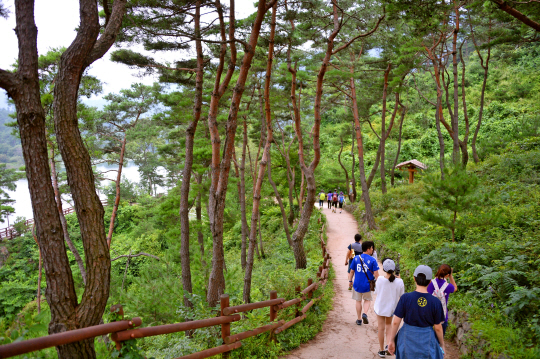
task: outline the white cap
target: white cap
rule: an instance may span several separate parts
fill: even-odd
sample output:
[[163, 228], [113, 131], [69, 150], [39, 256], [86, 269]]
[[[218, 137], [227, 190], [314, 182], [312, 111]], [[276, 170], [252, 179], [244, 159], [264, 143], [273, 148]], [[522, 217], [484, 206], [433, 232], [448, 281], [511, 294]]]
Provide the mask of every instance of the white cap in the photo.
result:
[[425, 265], [420, 265], [415, 269], [414, 273], [414, 277], [417, 277], [418, 274], [424, 274], [427, 280], [431, 280], [433, 275], [432, 273], [432, 269], [429, 266]]
[[396, 265], [395, 267], [395, 262], [391, 259], [386, 259], [383, 263], [383, 270], [386, 272], [391, 271], [389, 270], [395, 271]]

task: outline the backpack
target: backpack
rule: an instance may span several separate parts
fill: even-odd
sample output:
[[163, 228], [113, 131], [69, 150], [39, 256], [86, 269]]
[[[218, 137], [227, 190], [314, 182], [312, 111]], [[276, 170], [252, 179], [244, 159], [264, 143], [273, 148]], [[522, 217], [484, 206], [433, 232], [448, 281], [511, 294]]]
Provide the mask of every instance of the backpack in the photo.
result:
[[432, 295], [438, 298], [441, 302], [443, 309], [445, 317], [446, 317], [447, 311], [447, 305], [445, 295], [445, 290], [448, 286], [448, 282], [445, 281], [445, 283], [439, 289], [436, 279], [434, 279], [431, 281], [434, 287], [434, 291]]
[[332, 197], [332, 201], [335, 202], [337, 202], [338, 198], [337, 194], [335, 192]]
[[352, 243], [351, 245], [351, 248], [348, 254], [348, 258], [351, 260], [354, 259], [355, 255], [355, 251], [352, 247]]
[[319, 198], [321, 199], [319, 200], [323, 200], [326, 199], [326, 194], [322, 193], [321, 193]]
[[344, 201], [344, 196], [340, 195], [342, 196], [339, 196], [339, 203], [343, 203]]

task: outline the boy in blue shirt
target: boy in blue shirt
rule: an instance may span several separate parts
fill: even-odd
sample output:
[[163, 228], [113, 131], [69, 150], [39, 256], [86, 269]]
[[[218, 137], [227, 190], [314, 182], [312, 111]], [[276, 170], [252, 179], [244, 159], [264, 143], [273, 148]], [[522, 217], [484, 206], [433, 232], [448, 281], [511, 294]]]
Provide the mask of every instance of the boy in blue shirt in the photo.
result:
[[355, 324], [360, 325], [369, 323], [367, 315], [372, 299], [370, 288], [369, 280], [376, 280], [380, 274], [378, 272], [379, 268], [376, 259], [371, 256], [374, 250], [374, 243], [371, 241], [364, 241], [362, 244], [362, 249], [363, 253], [354, 257], [351, 266], [351, 271], [349, 274], [349, 283], [352, 283], [354, 279], [352, 299], [356, 300], [357, 319]]
[[[445, 320], [444, 312], [440, 300], [428, 293], [427, 288], [432, 278], [432, 272], [431, 268], [425, 265], [419, 265], [414, 272], [414, 277], [416, 284], [416, 291], [404, 294], [400, 299], [394, 312], [394, 316], [391, 329], [390, 342], [388, 346], [388, 352], [392, 354], [396, 353], [396, 359], [400, 358], [431, 359], [442, 359], [444, 354], [445, 347], [444, 342], [442, 324]], [[404, 321], [403, 327], [397, 332], [402, 320]]]

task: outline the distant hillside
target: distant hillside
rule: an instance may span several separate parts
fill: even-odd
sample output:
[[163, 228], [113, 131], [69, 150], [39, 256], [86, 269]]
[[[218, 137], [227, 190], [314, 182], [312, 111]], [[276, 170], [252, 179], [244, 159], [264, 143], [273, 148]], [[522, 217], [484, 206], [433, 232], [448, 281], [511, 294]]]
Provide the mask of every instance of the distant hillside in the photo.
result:
[[6, 109], [0, 108], [0, 163], [4, 163], [8, 165], [8, 168], [17, 168], [24, 165], [21, 146], [20, 139], [13, 135], [12, 134], [13, 129], [6, 124], [15, 121], [9, 116], [10, 112]]

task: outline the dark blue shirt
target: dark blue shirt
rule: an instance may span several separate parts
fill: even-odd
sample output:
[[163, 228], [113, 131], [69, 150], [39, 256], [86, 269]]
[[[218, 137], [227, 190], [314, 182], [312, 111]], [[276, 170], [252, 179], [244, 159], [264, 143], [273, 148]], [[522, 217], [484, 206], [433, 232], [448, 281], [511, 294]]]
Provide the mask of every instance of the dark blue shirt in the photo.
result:
[[[374, 258], [364, 253], [363, 254], [355, 256], [353, 260], [351, 265], [351, 269], [355, 271], [353, 288], [356, 292], [361, 293], [365, 293], [370, 292], [370, 288], [366, 273], [370, 280], [375, 280], [373, 273], [379, 270], [377, 262]], [[364, 266], [363, 270], [361, 264], [360, 257], [361, 257]]]
[[401, 296], [393, 315], [403, 319], [406, 324], [418, 327], [431, 327], [436, 324], [440, 324], [445, 321], [445, 318], [442, 305], [439, 299], [428, 293], [420, 293], [415, 291]]

